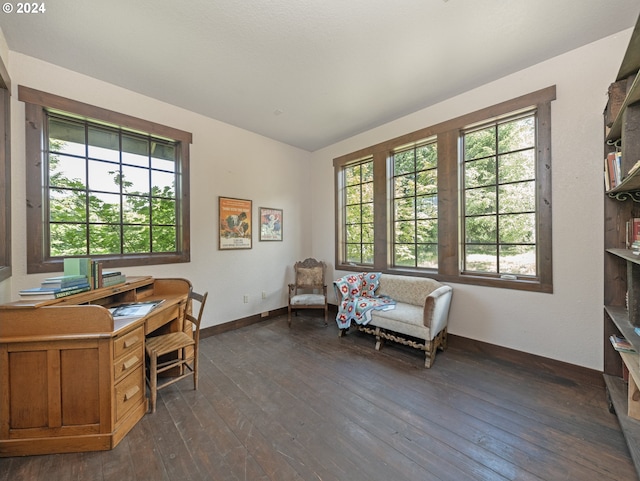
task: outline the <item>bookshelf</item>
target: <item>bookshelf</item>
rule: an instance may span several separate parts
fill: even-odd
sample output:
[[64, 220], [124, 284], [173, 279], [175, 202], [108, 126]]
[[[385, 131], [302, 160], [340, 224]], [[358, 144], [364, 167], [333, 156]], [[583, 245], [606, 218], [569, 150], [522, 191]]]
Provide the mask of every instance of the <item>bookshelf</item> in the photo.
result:
[[[604, 267], [604, 376], [611, 410], [617, 416], [638, 473], [640, 474], [640, 372], [640, 357], [636, 354], [620, 353], [614, 349], [609, 340], [610, 335], [621, 335], [631, 342], [636, 351], [640, 353], [640, 338], [634, 327], [640, 327], [640, 255], [626, 248], [626, 222], [635, 217], [640, 217], [640, 169], [623, 179], [621, 183], [604, 195], [604, 242], [605, 248]], [[625, 96], [610, 128], [605, 128], [604, 156], [616, 149], [622, 150], [622, 172], [627, 173], [640, 158], [640, 48], [640, 19], [638, 19], [622, 63], [615, 80], [625, 87]], [[611, 114], [610, 104], [605, 112], [605, 126], [607, 115]]]

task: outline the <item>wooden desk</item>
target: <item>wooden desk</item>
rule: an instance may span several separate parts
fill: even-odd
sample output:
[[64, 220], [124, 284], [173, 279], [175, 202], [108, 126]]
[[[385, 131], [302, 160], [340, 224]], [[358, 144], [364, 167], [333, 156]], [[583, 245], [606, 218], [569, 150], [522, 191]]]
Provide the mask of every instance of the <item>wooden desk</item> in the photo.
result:
[[[190, 282], [183, 279], [154, 279], [150, 277], [133, 277], [124, 285], [98, 289], [56, 300], [30, 302], [20, 301], [0, 306], [0, 457], [24, 455], [106, 450], [114, 448], [147, 411], [144, 343], [146, 333], [182, 330]], [[163, 303], [146, 316], [138, 319], [114, 320], [107, 308], [117, 304], [164, 298]]]

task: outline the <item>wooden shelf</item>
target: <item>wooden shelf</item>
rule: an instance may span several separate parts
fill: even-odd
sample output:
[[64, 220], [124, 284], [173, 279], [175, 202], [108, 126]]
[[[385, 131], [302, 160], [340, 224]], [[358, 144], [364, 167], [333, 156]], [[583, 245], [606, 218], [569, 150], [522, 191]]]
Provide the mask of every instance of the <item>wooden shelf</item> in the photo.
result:
[[634, 74], [640, 70], [640, 23], [637, 23], [632, 34], [630, 42], [618, 72], [616, 80], [620, 80], [625, 79]]
[[621, 138], [622, 131], [623, 119], [625, 110], [630, 106], [640, 101], [640, 74], [634, 80], [632, 85], [629, 89], [621, 108], [606, 138], [607, 141], [615, 141]]
[[640, 352], [640, 336], [635, 331], [635, 326], [631, 324], [628, 313], [625, 307], [617, 306], [604, 306], [607, 313], [611, 318], [623, 337], [624, 337], [633, 345], [637, 352]]
[[636, 264], [640, 264], [640, 254], [634, 254], [634, 251], [627, 249], [613, 248], [609, 248], [611, 249], [606, 249], [606, 251], [616, 256]]
[[[637, 472], [640, 473], [640, 357], [634, 353], [623, 353], [615, 350], [610, 341], [610, 335], [621, 335], [629, 341], [636, 351], [640, 354], [640, 338], [635, 329], [640, 323], [640, 255], [629, 249], [618, 248], [626, 243], [625, 223], [632, 218], [640, 217], [640, 168], [622, 180], [617, 186], [606, 193], [604, 204], [604, 241], [606, 253], [604, 260], [604, 296], [605, 300], [603, 334], [604, 364], [604, 377], [611, 404], [617, 416]], [[604, 154], [606, 159], [614, 147], [621, 152], [622, 160], [621, 170], [625, 173], [633, 169], [640, 156], [640, 54], [640, 17], [635, 27], [616, 79], [619, 84], [609, 89], [610, 98], [605, 114], [605, 126], [611, 120], [609, 116], [621, 105], [605, 137]], [[618, 95], [622, 88], [626, 94], [621, 104]], [[628, 382], [623, 381], [623, 373], [629, 371]]]
[[640, 168], [631, 175], [623, 179], [619, 185], [614, 188], [606, 192], [609, 194], [615, 194], [633, 191], [640, 190]]
[[617, 416], [628, 446], [633, 461], [638, 472], [640, 472], [640, 421], [633, 419], [626, 414], [628, 410], [627, 390], [627, 386], [623, 379], [618, 377], [605, 374], [604, 377], [607, 388], [610, 401]]

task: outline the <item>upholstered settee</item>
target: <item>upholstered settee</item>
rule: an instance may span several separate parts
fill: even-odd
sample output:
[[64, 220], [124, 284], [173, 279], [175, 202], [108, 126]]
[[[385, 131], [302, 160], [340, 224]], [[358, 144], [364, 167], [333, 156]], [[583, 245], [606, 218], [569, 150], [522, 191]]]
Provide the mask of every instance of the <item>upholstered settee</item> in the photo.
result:
[[435, 360], [436, 350], [447, 348], [447, 330], [448, 316], [452, 295], [452, 288], [429, 278], [386, 274], [381, 274], [370, 273], [359, 275], [367, 285], [359, 291], [353, 287], [353, 276], [348, 276], [351, 280], [350, 289], [341, 288], [340, 280], [334, 282], [338, 299], [338, 316], [340, 316], [341, 306], [348, 306], [350, 298], [355, 294], [352, 305], [357, 305], [359, 301], [358, 296], [362, 294], [366, 297], [375, 297], [395, 300], [395, 305], [392, 309], [387, 305], [372, 308], [365, 316], [348, 314], [341, 319], [337, 318], [341, 337], [346, 331], [354, 320], [359, 330], [376, 336], [376, 349], [380, 350], [386, 339], [419, 349], [425, 352], [425, 367], [430, 368]]

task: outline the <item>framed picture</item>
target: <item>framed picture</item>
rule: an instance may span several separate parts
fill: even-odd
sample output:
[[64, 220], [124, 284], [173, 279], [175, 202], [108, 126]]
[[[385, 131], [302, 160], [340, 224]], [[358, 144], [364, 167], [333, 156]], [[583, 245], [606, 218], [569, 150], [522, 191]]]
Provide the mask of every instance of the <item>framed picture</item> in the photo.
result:
[[219, 250], [236, 249], [250, 249], [252, 246], [252, 201], [248, 200], [224, 197], [219, 197]]
[[263, 207], [259, 208], [260, 226], [259, 241], [282, 241], [282, 232], [283, 210]]

